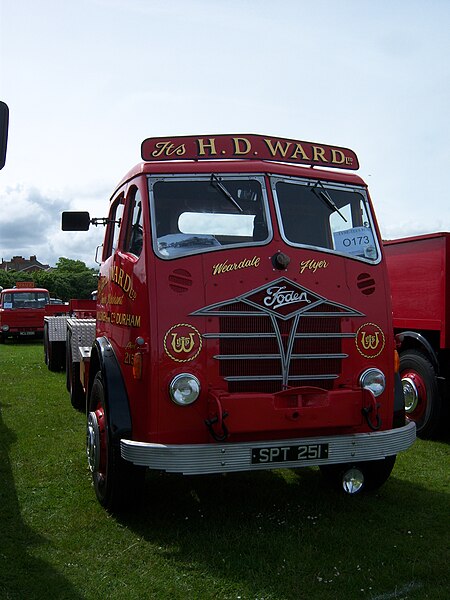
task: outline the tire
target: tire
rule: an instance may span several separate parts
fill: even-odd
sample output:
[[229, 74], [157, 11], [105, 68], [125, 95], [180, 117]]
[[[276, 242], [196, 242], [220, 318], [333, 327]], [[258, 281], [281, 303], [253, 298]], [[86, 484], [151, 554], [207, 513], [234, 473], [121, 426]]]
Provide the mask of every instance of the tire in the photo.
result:
[[68, 337], [66, 351], [66, 386], [69, 393], [72, 406], [77, 410], [85, 412], [86, 408], [86, 398], [84, 390], [80, 380], [80, 363], [73, 361], [70, 336]]
[[356, 492], [358, 494], [362, 492], [372, 492], [378, 490], [388, 479], [393, 469], [396, 459], [395, 455], [378, 460], [342, 464], [336, 465], [324, 465], [320, 467], [322, 474], [329, 485], [337, 490], [344, 491], [342, 479], [344, 474], [348, 471], [353, 468], [357, 469], [362, 472], [364, 479], [364, 483], [360, 491]]
[[43, 347], [44, 345], [44, 357], [45, 363], [49, 369], [49, 350], [48, 346], [49, 342], [48, 337], [48, 325], [46, 321], [44, 324]]
[[55, 342], [47, 341], [46, 362], [49, 370], [55, 372], [59, 372], [64, 369], [65, 365], [64, 357], [64, 342], [56, 341]]
[[89, 400], [89, 411], [87, 415], [87, 452], [89, 467], [91, 471], [96, 496], [101, 505], [108, 510], [114, 512], [130, 508], [135, 504], [143, 485], [145, 474], [145, 468], [138, 467], [120, 457], [120, 449], [118, 444], [113, 444], [111, 434], [109, 430], [107, 414], [108, 404], [105, 389], [100, 371], [95, 376]]
[[442, 401], [438, 388], [435, 370], [426, 356], [419, 351], [411, 349], [400, 353], [400, 371], [405, 399], [405, 413], [408, 419], [415, 422], [417, 435], [424, 439], [432, 439], [438, 434], [441, 426]]

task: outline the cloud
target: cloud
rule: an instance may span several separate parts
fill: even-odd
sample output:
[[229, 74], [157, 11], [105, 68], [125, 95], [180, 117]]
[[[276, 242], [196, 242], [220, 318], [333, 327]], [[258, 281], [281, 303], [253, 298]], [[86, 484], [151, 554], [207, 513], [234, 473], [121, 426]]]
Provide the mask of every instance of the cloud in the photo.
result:
[[[61, 232], [61, 212], [72, 208], [86, 210], [86, 205], [95, 206], [95, 200], [86, 197], [81, 200], [76, 201], [61, 192], [40, 190], [36, 188], [19, 184], [14, 187], [8, 187], [0, 190], [2, 209], [0, 213], [0, 258], [6, 261], [10, 260], [13, 256], [22, 256], [26, 258], [35, 254], [40, 262], [54, 266], [60, 256], [81, 260], [90, 266], [94, 266], [95, 247], [100, 243], [103, 236], [103, 231], [100, 227], [88, 232], [78, 233]], [[77, 203], [85, 206], [76, 207]], [[101, 214], [106, 212], [105, 207]]]

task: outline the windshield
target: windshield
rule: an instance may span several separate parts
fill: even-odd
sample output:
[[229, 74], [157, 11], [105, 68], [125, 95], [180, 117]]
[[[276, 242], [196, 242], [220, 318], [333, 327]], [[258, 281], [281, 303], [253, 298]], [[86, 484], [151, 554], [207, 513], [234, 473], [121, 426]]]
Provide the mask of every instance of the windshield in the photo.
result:
[[262, 176], [225, 176], [212, 174], [195, 178], [179, 177], [161, 177], [149, 179], [150, 199], [152, 212], [154, 248], [157, 254], [163, 258], [169, 259], [185, 255], [217, 250], [226, 247], [252, 245], [266, 243], [270, 238], [272, 232], [269, 224], [267, 199]]
[[4, 293], [2, 297], [2, 308], [6, 309], [35, 308], [42, 308], [49, 303], [49, 297], [48, 293], [42, 292], [12, 292], [10, 293]]
[[272, 178], [272, 184], [282, 236], [288, 244], [295, 246], [305, 245], [336, 252], [373, 262], [378, 260], [379, 253], [365, 192], [363, 188], [348, 187], [325, 183], [283, 178]]

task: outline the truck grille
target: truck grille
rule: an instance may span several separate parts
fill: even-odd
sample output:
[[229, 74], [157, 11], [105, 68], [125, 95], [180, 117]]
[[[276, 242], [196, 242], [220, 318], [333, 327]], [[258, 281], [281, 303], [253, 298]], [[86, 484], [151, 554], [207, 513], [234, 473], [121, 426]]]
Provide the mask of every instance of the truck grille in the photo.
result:
[[[342, 361], [347, 355], [342, 353], [342, 337], [340, 329], [340, 318], [304, 318], [299, 320], [292, 342], [292, 321], [280, 322], [279, 335], [274, 331], [271, 317], [249, 317], [245, 319], [223, 317], [219, 319], [220, 325], [219, 343], [220, 353], [214, 357], [220, 362], [219, 373], [228, 383], [228, 392], [258, 392], [273, 393], [282, 389], [286, 386], [312, 385], [327, 389], [332, 387], [333, 382], [340, 374]], [[290, 362], [286, 366], [286, 358]]]
[[[356, 334], [342, 332], [342, 318], [363, 313], [350, 308], [327, 300], [289, 280], [281, 279], [267, 286], [269, 293], [264, 297], [265, 288], [260, 288], [236, 299], [209, 306], [192, 314], [218, 316], [219, 329], [218, 333], [207, 333], [202, 337], [218, 340], [219, 353], [213, 357], [219, 362], [219, 373], [227, 383], [229, 392], [249, 392], [274, 393], [290, 387], [309, 386], [331, 389], [342, 371], [342, 360], [349, 356], [342, 351], [342, 339], [354, 338]], [[297, 294], [298, 301], [288, 301], [273, 308], [269, 291], [275, 288], [275, 283], [284, 289]]]

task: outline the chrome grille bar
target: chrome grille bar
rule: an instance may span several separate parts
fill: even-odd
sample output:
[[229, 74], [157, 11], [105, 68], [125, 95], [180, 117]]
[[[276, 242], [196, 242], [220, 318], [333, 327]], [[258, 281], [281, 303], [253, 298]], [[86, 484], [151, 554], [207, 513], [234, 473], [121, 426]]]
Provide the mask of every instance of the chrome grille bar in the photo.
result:
[[[258, 375], [256, 376], [226, 376], [223, 378], [227, 381], [239, 382], [250, 381], [283, 381], [283, 375]], [[333, 374], [318, 374], [316, 375], [293, 375], [288, 377], [288, 381], [294, 380], [298, 381], [319, 380], [330, 380], [337, 379], [339, 375]]]
[[[214, 358], [220, 360], [270, 360], [268, 359], [276, 360], [281, 358], [280, 354], [245, 354], [243, 355], [215, 355]], [[341, 353], [334, 354], [291, 354], [291, 360], [296, 359], [302, 360], [317, 359], [340, 359], [347, 358], [349, 354]]]

